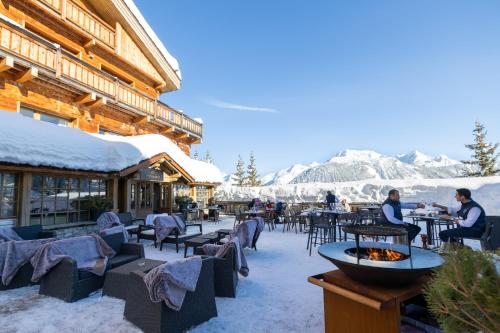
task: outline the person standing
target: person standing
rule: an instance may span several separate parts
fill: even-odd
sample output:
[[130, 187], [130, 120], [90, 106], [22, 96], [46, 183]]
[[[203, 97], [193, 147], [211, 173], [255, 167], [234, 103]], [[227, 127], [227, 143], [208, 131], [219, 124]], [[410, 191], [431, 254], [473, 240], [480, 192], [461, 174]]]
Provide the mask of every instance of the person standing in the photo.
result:
[[413, 241], [414, 238], [420, 233], [421, 229], [419, 226], [412, 224], [407, 223], [403, 221], [402, 209], [408, 209], [425, 208], [425, 205], [418, 203], [420, 204], [401, 203], [399, 191], [395, 189], [391, 189], [388, 194], [387, 199], [383, 202], [382, 206], [381, 215], [381, 224], [387, 224], [396, 225], [402, 227], [406, 229], [408, 233], [408, 237], [409, 241]]
[[327, 206], [328, 208], [333, 209], [335, 207], [335, 203], [339, 201], [337, 199], [336, 197], [331, 191], [327, 191], [326, 200]]
[[457, 242], [458, 238], [467, 237], [477, 238], [481, 237], [485, 230], [486, 224], [486, 215], [484, 209], [476, 202], [471, 197], [471, 190], [464, 188], [456, 189], [455, 199], [461, 203], [460, 209], [453, 207], [447, 207], [433, 202], [433, 206], [442, 209], [446, 209], [448, 213], [447, 215], [442, 215], [441, 218], [445, 220], [453, 221], [459, 227], [452, 229], [440, 231], [439, 235], [440, 239], [444, 242]]

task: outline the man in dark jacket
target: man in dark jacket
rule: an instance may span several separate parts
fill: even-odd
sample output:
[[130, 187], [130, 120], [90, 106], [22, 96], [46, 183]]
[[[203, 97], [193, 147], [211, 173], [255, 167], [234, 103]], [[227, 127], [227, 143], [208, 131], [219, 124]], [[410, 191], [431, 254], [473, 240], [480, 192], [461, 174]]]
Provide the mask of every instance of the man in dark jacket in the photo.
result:
[[421, 230], [419, 226], [407, 223], [403, 221], [402, 209], [408, 209], [425, 208], [425, 205], [421, 204], [417, 204], [401, 203], [400, 198], [399, 191], [393, 189], [388, 192], [388, 197], [382, 205], [381, 216], [381, 224], [387, 224], [396, 225], [405, 228], [407, 231], [409, 240], [411, 241], [418, 235]]
[[338, 202], [337, 198], [336, 197], [331, 191], [327, 191], [326, 200], [326, 201], [328, 208], [332, 208], [334, 207], [336, 202]]
[[445, 206], [434, 203], [433, 206], [442, 209], [446, 209], [449, 214], [440, 217], [444, 219], [453, 221], [459, 227], [452, 229], [440, 231], [439, 235], [440, 239], [444, 242], [456, 242], [457, 238], [468, 237], [477, 238], [481, 237], [484, 232], [486, 225], [486, 215], [483, 208], [471, 198], [471, 191], [464, 188], [456, 189], [455, 199], [461, 203], [460, 209]]

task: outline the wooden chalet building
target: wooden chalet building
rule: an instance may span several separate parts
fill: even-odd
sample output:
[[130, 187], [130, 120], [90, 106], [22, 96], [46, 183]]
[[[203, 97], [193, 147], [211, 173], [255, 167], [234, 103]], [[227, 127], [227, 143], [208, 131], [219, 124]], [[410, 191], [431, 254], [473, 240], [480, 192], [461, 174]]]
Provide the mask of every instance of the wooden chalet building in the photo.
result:
[[[203, 123], [159, 101], [160, 94], [180, 89], [181, 75], [176, 59], [172, 57], [144, 19], [132, 0], [0, 0], [0, 113], [16, 113], [16, 118], [1, 117], [0, 141], [0, 223], [21, 225], [42, 224], [47, 228], [60, 228], [84, 225], [91, 219], [82, 202], [93, 196], [111, 197], [115, 210], [132, 212], [134, 216], [141, 217], [154, 211], [173, 211], [175, 195], [188, 195], [203, 205], [213, 194], [214, 188], [220, 181], [220, 176], [214, 176], [218, 171], [211, 170], [211, 177], [190, 174], [188, 169], [199, 170], [200, 166], [193, 168], [189, 158], [191, 144], [200, 144], [203, 136]], [[153, 157], [145, 153], [135, 156], [134, 162], [123, 169], [103, 168], [95, 169], [73, 157], [73, 164], [63, 164], [67, 156], [60, 155], [60, 163], [44, 159], [43, 151], [32, 151], [37, 144], [52, 136], [60, 142], [47, 143], [47, 151], [55, 152], [65, 137], [86, 139], [89, 135], [82, 132], [93, 133], [92, 137], [108, 142], [105, 137], [123, 138], [140, 137], [150, 134], [170, 151], [157, 151]], [[30, 146], [19, 145], [18, 155], [23, 153], [41, 157], [36, 160], [14, 154], [6, 133], [15, 137], [18, 133], [36, 138]], [[40, 124], [42, 131], [26, 132], [8, 132], [9, 126], [6, 122], [12, 122], [12, 126], [29, 126], [33, 123]], [[142, 152], [150, 150], [147, 144], [141, 143]], [[176, 149], [183, 152], [185, 156], [179, 156]], [[47, 127], [47, 122], [58, 126]], [[81, 144], [75, 141], [75, 150]]]

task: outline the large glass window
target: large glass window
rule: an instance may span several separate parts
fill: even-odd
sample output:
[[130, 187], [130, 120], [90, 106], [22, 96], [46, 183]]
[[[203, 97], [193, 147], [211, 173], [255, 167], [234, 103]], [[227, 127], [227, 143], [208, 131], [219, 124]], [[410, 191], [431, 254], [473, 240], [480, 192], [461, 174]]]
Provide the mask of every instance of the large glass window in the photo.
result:
[[106, 181], [102, 179], [96, 179], [69, 177], [65, 177], [42, 175], [33, 175], [30, 205], [30, 225], [41, 224], [46, 225], [63, 224], [90, 220], [89, 203], [90, 198], [96, 196], [107, 196], [107, 190]]
[[68, 127], [71, 123], [66, 119], [51, 115], [45, 114], [29, 108], [24, 107], [20, 107], [20, 114], [29, 118], [32, 118], [37, 119], [41, 121], [52, 123], [61, 126]]
[[0, 172], [0, 220], [15, 220], [17, 216], [17, 189], [16, 174], [7, 172]]
[[209, 191], [207, 186], [196, 186], [196, 197], [197, 201], [202, 208], [204, 208], [208, 205], [209, 195]]
[[168, 208], [169, 200], [169, 186], [171, 185], [162, 185], [164, 184], [160, 185], [160, 208], [164, 208], [164, 209]]

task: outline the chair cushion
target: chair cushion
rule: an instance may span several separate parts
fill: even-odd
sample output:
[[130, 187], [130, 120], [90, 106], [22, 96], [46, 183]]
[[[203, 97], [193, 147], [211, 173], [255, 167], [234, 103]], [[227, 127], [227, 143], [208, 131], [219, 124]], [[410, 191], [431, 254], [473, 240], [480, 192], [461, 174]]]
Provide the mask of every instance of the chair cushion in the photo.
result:
[[[188, 228], [185, 234], [181, 235], [178, 236], [178, 239], [183, 239], [187, 238], [187, 239], [199, 236], [203, 235], [202, 234], [199, 230], [200, 229]], [[170, 235], [166, 238], [174, 239], [177, 237], [173, 234]]]
[[105, 241], [117, 254], [121, 251], [121, 247], [124, 242], [124, 236], [122, 232], [117, 233], [108, 235], [102, 237]]
[[142, 230], [141, 235], [145, 235], [154, 236], [155, 232], [153, 229], [149, 229], [144, 231], [143, 232]]
[[140, 258], [136, 255], [126, 254], [120, 254], [108, 260], [108, 267], [111, 269], [118, 267], [133, 261]]

